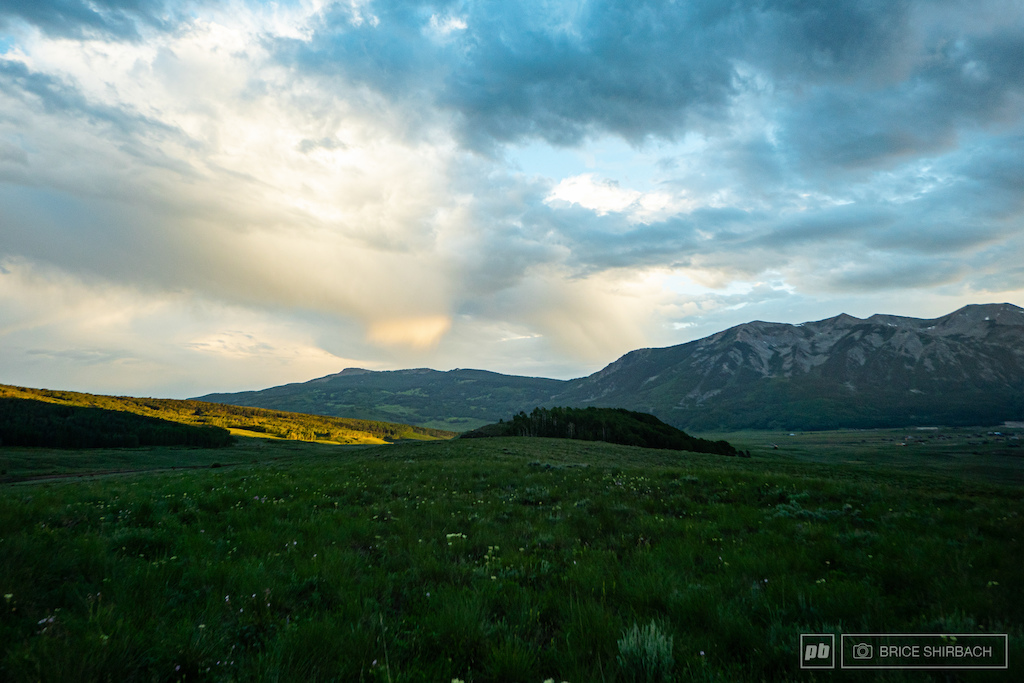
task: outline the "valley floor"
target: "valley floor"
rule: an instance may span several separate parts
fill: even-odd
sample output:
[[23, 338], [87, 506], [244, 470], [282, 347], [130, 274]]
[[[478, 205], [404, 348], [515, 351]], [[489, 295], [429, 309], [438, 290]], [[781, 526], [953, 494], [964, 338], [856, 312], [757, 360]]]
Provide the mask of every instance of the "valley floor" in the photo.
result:
[[[798, 667], [799, 633], [902, 632], [1009, 632], [1011, 675], [1024, 661], [1024, 509], [1019, 482], [1022, 458], [983, 451], [997, 443], [977, 444], [983, 467], [956, 469], [968, 457], [940, 452], [940, 441], [898, 447], [884, 434], [827, 433], [723, 435], [755, 455], [746, 459], [558, 440], [502, 438], [352, 447], [252, 439], [223, 450], [151, 449], [76, 453], [0, 448], [0, 462], [10, 479], [57, 472], [74, 478], [0, 486], [0, 678], [5, 680], [418, 681], [645, 681], [620, 642], [630, 627], [652, 623], [671, 640], [670, 680], [807, 681], [817, 676]], [[78, 478], [90, 472], [169, 467], [190, 469]], [[886, 680], [947, 680], [944, 673], [896, 672]], [[816, 679], [865, 681], [863, 673], [835, 671]], [[1006, 672], [980, 672], [968, 680], [1006, 680]]]

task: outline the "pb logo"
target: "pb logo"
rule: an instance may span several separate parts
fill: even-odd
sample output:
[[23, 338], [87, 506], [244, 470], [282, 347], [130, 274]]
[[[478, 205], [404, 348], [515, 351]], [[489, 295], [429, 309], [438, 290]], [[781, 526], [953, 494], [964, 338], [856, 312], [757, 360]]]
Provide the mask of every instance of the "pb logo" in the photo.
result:
[[834, 634], [800, 634], [800, 669], [835, 669], [835, 651], [834, 644], [835, 638]]

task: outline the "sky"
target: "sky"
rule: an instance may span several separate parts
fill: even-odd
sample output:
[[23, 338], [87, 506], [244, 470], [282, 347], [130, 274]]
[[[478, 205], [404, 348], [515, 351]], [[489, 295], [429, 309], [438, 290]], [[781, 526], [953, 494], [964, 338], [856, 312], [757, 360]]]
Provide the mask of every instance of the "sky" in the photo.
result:
[[470, 368], [565, 379], [590, 374], [634, 348], [678, 345], [753, 319], [796, 323], [848, 313], [937, 317], [970, 303], [1024, 303], [1024, 3], [1020, 0], [644, 0], [499, 2], [390, 0], [0, 0], [0, 383], [105, 393], [179, 398], [308, 380], [345, 369]]

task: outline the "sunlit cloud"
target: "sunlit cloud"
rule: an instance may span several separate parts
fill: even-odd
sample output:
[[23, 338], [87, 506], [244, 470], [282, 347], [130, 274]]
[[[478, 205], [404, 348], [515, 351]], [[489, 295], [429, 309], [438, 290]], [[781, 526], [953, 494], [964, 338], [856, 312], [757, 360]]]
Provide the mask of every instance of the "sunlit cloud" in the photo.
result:
[[451, 320], [446, 316], [429, 316], [404, 319], [375, 321], [370, 326], [367, 337], [370, 341], [386, 345], [405, 345], [419, 349], [428, 348], [436, 346], [442, 337], [451, 328]]
[[220, 389], [226, 381], [251, 387], [254, 375], [280, 384], [298, 377], [328, 374], [340, 366], [379, 367], [373, 359], [342, 357], [326, 351], [317, 341], [317, 330], [307, 322], [210, 300], [195, 293], [144, 292], [95, 280], [87, 281], [28, 263], [7, 260], [0, 275], [0, 344], [5, 349], [0, 359], [0, 370], [6, 383], [114, 393], [127, 391], [185, 395], [200, 387], [210, 392]]

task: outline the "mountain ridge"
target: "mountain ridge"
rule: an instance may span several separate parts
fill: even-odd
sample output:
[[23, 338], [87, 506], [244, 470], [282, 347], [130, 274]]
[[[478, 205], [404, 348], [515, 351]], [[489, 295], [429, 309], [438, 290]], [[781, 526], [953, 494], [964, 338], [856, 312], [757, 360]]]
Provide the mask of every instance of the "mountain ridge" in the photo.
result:
[[995, 424], [1024, 417], [1024, 309], [1011, 304], [971, 304], [943, 316], [927, 319], [878, 313], [863, 319], [843, 313], [826, 319], [793, 324], [753, 320], [683, 344], [632, 350], [586, 378], [560, 380], [460, 369], [441, 371], [424, 368], [381, 372], [352, 367], [318, 379], [258, 391], [203, 396], [201, 400], [367, 419], [383, 419], [451, 429], [472, 428], [537, 406], [616, 407], [650, 413], [676, 427], [700, 430], [728, 430], [748, 428], [809, 429], [898, 426], [918, 424]]

